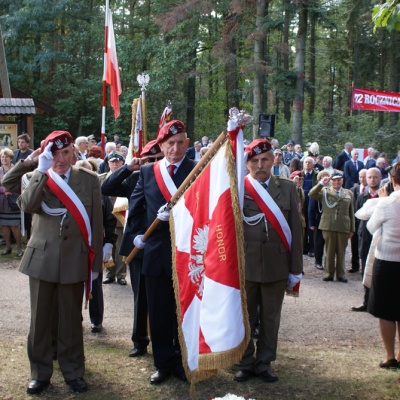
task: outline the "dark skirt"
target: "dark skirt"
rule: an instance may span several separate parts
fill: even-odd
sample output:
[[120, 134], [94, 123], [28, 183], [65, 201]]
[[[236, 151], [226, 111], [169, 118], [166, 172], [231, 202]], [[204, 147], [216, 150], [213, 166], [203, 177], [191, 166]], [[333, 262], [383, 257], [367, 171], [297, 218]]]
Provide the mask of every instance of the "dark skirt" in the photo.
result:
[[372, 283], [369, 296], [368, 305], [368, 312], [375, 316], [375, 317], [391, 321], [400, 321], [400, 293], [399, 289], [400, 279], [400, 262], [394, 262], [377, 259], [376, 258], [373, 267]]

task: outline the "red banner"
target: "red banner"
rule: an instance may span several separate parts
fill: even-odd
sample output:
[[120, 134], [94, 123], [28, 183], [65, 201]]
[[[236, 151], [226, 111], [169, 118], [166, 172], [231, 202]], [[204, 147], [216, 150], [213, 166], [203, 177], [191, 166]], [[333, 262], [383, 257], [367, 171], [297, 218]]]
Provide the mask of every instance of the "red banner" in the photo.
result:
[[353, 88], [352, 91], [352, 109], [355, 110], [387, 111], [392, 112], [400, 112], [400, 93], [394, 92], [388, 92], [372, 90], [365, 89]]

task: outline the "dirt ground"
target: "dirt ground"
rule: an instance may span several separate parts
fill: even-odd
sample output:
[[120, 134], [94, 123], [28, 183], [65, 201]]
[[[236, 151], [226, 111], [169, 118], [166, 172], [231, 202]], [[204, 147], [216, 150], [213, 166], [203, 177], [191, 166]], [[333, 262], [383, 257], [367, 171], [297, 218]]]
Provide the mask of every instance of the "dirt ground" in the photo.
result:
[[[275, 370], [279, 376], [283, 373], [288, 375], [287, 364], [290, 368], [291, 353], [303, 352], [309, 348], [314, 354], [320, 350], [324, 353], [320, 361], [330, 358], [329, 354], [346, 357], [353, 351], [361, 351], [359, 357], [368, 358], [367, 362], [374, 369], [374, 373], [379, 373], [378, 363], [384, 358], [384, 351], [379, 334], [378, 321], [368, 313], [355, 313], [350, 310], [351, 306], [362, 304], [363, 292], [360, 273], [354, 274], [347, 273], [348, 283], [330, 282], [322, 282], [323, 272], [314, 268], [314, 260], [304, 255], [305, 275], [301, 283], [300, 298], [285, 297], [279, 339], [278, 359], [275, 363]], [[0, 260], [0, 305], [2, 311], [0, 315], [0, 349], [3, 341], [3, 352], [16, 351], [23, 355], [29, 324], [29, 297], [27, 276], [18, 272], [18, 260], [4, 261]], [[90, 332], [90, 322], [87, 309], [83, 312], [84, 320], [84, 331], [87, 357], [91, 360], [90, 350], [100, 342], [110, 347], [116, 346], [128, 366], [134, 361], [126, 357], [132, 345], [130, 340], [132, 327], [133, 310], [133, 300], [129, 277], [128, 285], [124, 287], [117, 284], [103, 285], [105, 302], [105, 313], [102, 334], [95, 335]], [[18, 366], [15, 372], [20, 390], [21, 398], [25, 398], [25, 388], [29, 378], [29, 365], [26, 357], [22, 366]], [[153, 370], [151, 356], [146, 356], [145, 361], [139, 360], [135, 361], [142, 379], [146, 381]], [[161, 395], [163, 389], [147, 384], [146, 390], [152, 394], [136, 396], [137, 399], [182, 398], [173, 396], [167, 397]], [[12, 399], [20, 397], [7, 393], [7, 384], [0, 381], [0, 399]], [[307, 395], [301, 396], [286, 396], [282, 394], [270, 398], [307, 398]], [[312, 396], [308, 398], [345, 398], [341, 395], [335, 396], [327, 395], [322, 397]], [[228, 386], [222, 390], [221, 395], [232, 392], [232, 387]], [[251, 397], [259, 399], [268, 398], [258, 392]], [[280, 357], [285, 358], [284, 369], [279, 361]], [[308, 376], [307, 367], [305, 363], [303, 375]], [[8, 375], [1, 373], [2, 366], [0, 361], [0, 378]], [[325, 362], [320, 363], [322, 369], [326, 369]], [[127, 398], [121, 395], [114, 398]], [[363, 398], [358, 396], [348, 398]], [[10, 351], [7, 346], [13, 347]], [[64, 396], [59, 398], [72, 398]]]

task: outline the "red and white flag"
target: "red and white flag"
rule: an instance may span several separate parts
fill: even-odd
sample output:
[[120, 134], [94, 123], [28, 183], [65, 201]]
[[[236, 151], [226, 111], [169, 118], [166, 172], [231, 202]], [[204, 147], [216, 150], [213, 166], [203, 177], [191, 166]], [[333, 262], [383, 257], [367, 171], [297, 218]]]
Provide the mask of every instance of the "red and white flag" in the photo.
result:
[[170, 119], [172, 112], [172, 105], [169, 103], [168, 103], [164, 110], [160, 119], [158, 128], [157, 137], [161, 129]]
[[217, 369], [228, 367], [239, 361], [249, 341], [249, 327], [245, 295], [243, 233], [243, 229], [235, 176], [235, 167], [231, 144], [228, 140], [204, 169], [200, 175], [172, 209], [170, 222], [173, 253], [175, 297], [177, 301], [179, 326], [184, 364], [188, 379], [191, 383], [195, 383], [215, 374]]
[[108, 10], [108, 22], [106, 27], [107, 31], [107, 42], [106, 65], [106, 83], [110, 85], [110, 99], [111, 105], [114, 110], [114, 116], [116, 120], [120, 114], [119, 100], [119, 96], [122, 92], [118, 63], [116, 49], [114, 33], [112, 18], [112, 14], [110, 10]]

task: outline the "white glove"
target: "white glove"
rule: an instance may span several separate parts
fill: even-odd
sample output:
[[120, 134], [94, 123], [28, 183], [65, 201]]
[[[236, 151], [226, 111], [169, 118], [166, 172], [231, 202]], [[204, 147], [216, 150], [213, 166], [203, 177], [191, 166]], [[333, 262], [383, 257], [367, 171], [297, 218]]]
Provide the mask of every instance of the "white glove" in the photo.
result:
[[287, 284], [287, 288], [292, 289], [302, 278], [303, 274], [301, 273], [297, 275], [292, 275], [294, 274], [289, 273]]
[[170, 216], [170, 211], [165, 208], [167, 208], [167, 204], [165, 204], [158, 210], [157, 217], [160, 220], [165, 222], [169, 220]]
[[92, 272], [91, 276], [91, 280], [93, 281], [98, 278], [99, 274], [98, 272]]
[[238, 126], [237, 122], [231, 119], [229, 119], [227, 123], [227, 130], [228, 132], [233, 131], [234, 131]]
[[113, 245], [110, 243], [105, 243], [103, 246], [103, 262], [108, 262], [109, 260], [112, 256], [112, 251]]
[[51, 168], [53, 161], [53, 156], [51, 150], [50, 150], [53, 144], [53, 142], [49, 142], [44, 151], [39, 155], [38, 160], [38, 166], [37, 170], [42, 173], [44, 174]]
[[146, 243], [142, 241], [142, 239], [144, 235], [137, 235], [134, 239], [133, 243], [135, 247], [140, 248], [138, 249], [142, 249], [144, 248]]

